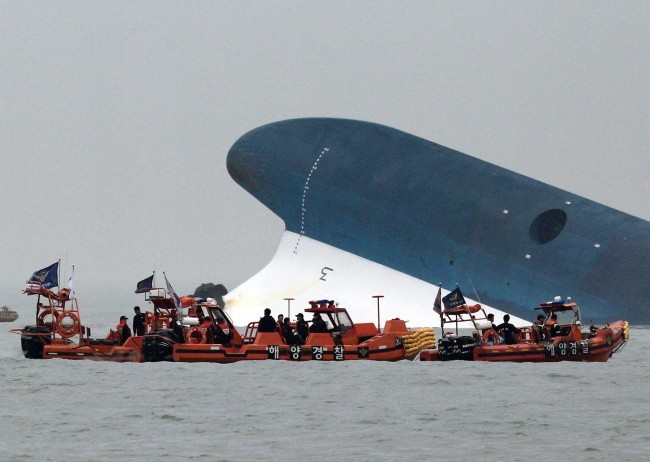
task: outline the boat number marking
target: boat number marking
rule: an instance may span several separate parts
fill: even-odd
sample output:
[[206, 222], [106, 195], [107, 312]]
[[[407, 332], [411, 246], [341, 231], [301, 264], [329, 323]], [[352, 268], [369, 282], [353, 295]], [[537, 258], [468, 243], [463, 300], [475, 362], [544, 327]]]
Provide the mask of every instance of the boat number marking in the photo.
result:
[[301, 358], [301, 353], [302, 351], [301, 346], [297, 345], [291, 345], [290, 348], [290, 359], [293, 360], [299, 361]]
[[319, 279], [323, 281], [326, 281], [326, 276], [329, 272], [333, 271], [333, 269], [329, 267], [323, 267], [321, 270], [321, 276]]
[[551, 344], [547, 344], [545, 348], [547, 355], [552, 357], [557, 356], [568, 356], [589, 355], [589, 345], [588, 341], [573, 342], [561, 341], [557, 345]]
[[322, 346], [312, 346], [312, 359], [315, 360], [323, 360], [324, 347]]
[[280, 347], [277, 345], [270, 345], [267, 347], [268, 355], [268, 359], [279, 359], [280, 353]]

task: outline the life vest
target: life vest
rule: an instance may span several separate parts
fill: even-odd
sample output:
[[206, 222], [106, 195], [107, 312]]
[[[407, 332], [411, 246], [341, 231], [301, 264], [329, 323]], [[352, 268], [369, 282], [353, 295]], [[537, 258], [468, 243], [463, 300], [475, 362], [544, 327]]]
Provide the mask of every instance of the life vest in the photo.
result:
[[225, 335], [228, 336], [230, 335], [230, 328], [226, 321], [219, 322], [219, 326]]

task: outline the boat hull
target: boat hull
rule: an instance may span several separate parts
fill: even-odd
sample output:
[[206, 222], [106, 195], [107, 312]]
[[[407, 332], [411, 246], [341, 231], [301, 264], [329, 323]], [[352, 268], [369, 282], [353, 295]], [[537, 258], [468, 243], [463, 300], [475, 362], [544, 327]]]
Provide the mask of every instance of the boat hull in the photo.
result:
[[336, 344], [329, 333], [321, 334], [310, 334], [306, 345], [286, 345], [278, 333], [262, 333], [257, 335], [254, 343], [234, 346], [227, 346], [215, 344], [195, 344], [187, 343], [173, 345], [173, 360], [179, 362], [205, 362], [230, 363], [247, 360], [330, 361], [367, 360], [384, 361], [397, 361], [405, 358], [405, 351], [400, 334], [396, 333], [387, 333], [378, 335], [367, 341], [357, 345]]
[[520, 343], [512, 345], [479, 345], [473, 348], [470, 354], [463, 358], [446, 357], [445, 352], [438, 349], [421, 351], [420, 361], [441, 361], [459, 359], [478, 361], [505, 362], [549, 362], [570, 361], [605, 362], [610, 359], [615, 352], [622, 347], [627, 340], [629, 328], [627, 322], [618, 321], [596, 331], [591, 337], [578, 340], [570, 336], [557, 336], [551, 342], [531, 343]]
[[141, 351], [142, 341], [142, 337], [131, 337], [122, 345], [117, 344], [113, 341], [97, 339], [91, 339], [87, 342], [81, 344], [58, 341], [43, 346], [43, 359], [49, 359], [90, 360], [102, 361], [125, 362], [143, 362]]

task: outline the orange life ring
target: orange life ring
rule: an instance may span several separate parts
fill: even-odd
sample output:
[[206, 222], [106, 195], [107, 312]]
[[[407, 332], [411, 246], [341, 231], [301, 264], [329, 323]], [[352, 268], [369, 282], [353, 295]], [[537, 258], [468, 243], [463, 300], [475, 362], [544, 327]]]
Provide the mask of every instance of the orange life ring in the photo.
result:
[[[47, 325], [45, 324], [53, 325], [57, 323], [59, 318], [59, 313], [56, 309], [52, 308], [47, 308], [40, 312], [37, 319], [37, 325]], [[52, 316], [52, 321], [46, 323], [44, 319], [48, 316]]]
[[[78, 316], [76, 312], [72, 311], [65, 311], [60, 314], [57, 324], [56, 330], [59, 335], [64, 338], [68, 338], [78, 334], [80, 330], [80, 321]], [[72, 319], [72, 325], [63, 325], [63, 320], [67, 318]]]
[[185, 337], [187, 343], [198, 344], [205, 344], [207, 340], [206, 336], [205, 331], [198, 326], [194, 326], [186, 331]]
[[500, 337], [498, 333], [493, 329], [488, 329], [482, 336], [482, 343], [487, 346], [489, 341], [491, 341], [493, 345], [496, 345], [500, 343]]

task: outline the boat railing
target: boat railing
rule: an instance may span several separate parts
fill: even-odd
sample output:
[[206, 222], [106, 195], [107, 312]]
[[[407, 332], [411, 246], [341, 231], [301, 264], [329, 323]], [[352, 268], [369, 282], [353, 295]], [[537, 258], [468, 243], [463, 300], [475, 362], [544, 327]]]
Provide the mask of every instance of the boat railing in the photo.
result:
[[256, 322], [251, 322], [247, 325], [243, 339], [244, 343], [246, 344], [250, 344], [254, 342], [257, 335], [259, 322], [255, 321]]

